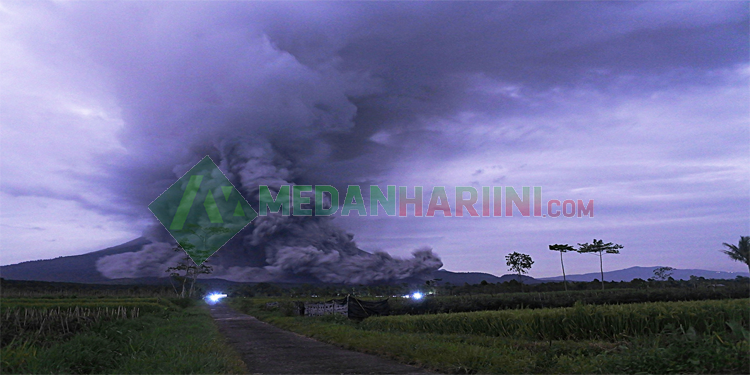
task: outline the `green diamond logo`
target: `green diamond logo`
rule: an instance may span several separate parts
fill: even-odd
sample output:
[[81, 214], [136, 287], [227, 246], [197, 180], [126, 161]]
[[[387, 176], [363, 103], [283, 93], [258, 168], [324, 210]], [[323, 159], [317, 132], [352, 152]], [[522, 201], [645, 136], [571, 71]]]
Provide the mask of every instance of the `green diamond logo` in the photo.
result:
[[210, 158], [206, 156], [148, 206], [151, 211], [196, 264], [200, 265], [204, 262], [254, 219], [258, 216], [256, 212]]

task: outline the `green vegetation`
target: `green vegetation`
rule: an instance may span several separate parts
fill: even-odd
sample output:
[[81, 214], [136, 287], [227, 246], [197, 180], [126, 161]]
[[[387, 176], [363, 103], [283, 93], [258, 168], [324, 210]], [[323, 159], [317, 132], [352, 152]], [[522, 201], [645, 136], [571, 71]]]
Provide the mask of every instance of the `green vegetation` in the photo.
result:
[[360, 324], [362, 329], [382, 331], [386, 332], [395, 331], [417, 333], [463, 334], [492, 336], [521, 337], [544, 340], [615, 340], [630, 337], [647, 336], [659, 334], [669, 327], [693, 327], [699, 334], [721, 332], [729, 329], [725, 323], [731, 321], [747, 327], [749, 323], [747, 315], [750, 300], [703, 301], [594, 306], [578, 304], [574, 307], [549, 309], [493, 311], [428, 315], [379, 317], [367, 319]]
[[[507, 295], [520, 293], [522, 286], [516, 279], [507, 282], [497, 283], [482, 282], [474, 285], [467, 284], [459, 285], [439, 282], [442, 280], [427, 280], [424, 285], [391, 284], [375, 285], [323, 285], [301, 284], [292, 285], [264, 283], [250, 284], [239, 284], [227, 286], [223, 289], [231, 297], [287, 297], [297, 299], [321, 299], [340, 298], [347, 295], [353, 295], [359, 298], [371, 298], [382, 299], [388, 297], [401, 296], [418, 291], [428, 294], [433, 293], [441, 298], [447, 296]], [[628, 302], [649, 302], [732, 298], [742, 298], [750, 296], [750, 278], [739, 276], [730, 280], [723, 279], [719, 280], [692, 277], [688, 280], [676, 280], [668, 278], [662, 281], [654, 279], [635, 279], [629, 282], [605, 282], [606, 289], [601, 292], [601, 283], [598, 279], [591, 282], [567, 282], [567, 289], [574, 293], [588, 291], [592, 294], [607, 296], [610, 291], [621, 291], [633, 299]], [[541, 294], [552, 296], [548, 293], [565, 291], [565, 283], [561, 281], [523, 285], [523, 289], [530, 295]], [[544, 305], [540, 307], [553, 307], [572, 306], [576, 299], [558, 297], [570, 302], [566, 305]], [[653, 299], [661, 293], [667, 299]], [[655, 288], [669, 291], [655, 293]], [[644, 299], [637, 299], [634, 295], [642, 295]], [[607, 303], [618, 303], [613, 299]], [[595, 303], [587, 300], [586, 303]]]
[[475, 294], [468, 295], [463, 293], [456, 296], [445, 295], [431, 296], [418, 301], [396, 298], [390, 300], [393, 315], [413, 314], [425, 314], [530, 308], [572, 307], [577, 302], [594, 305], [607, 305], [652, 302], [687, 301], [747, 298], [750, 294], [750, 285], [747, 278], [723, 281], [722, 287], [709, 287], [709, 282], [703, 281], [706, 285], [694, 284], [690, 286], [690, 282], [675, 282], [676, 285], [684, 285], [684, 287], [668, 287], [671, 282], [660, 282], [632, 281], [629, 285], [648, 287], [643, 289], [621, 289], [593, 290], [516, 293], [499, 293], [503, 288], [510, 287], [500, 284], [488, 284], [462, 287], [461, 291], [472, 290]]
[[51, 299], [15, 298], [2, 299], [0, 311], [17, 310], [42, 310], [53, 309], [57, 310], [102, 309], [136, 309], [141, 312], [158, 312], [165, 311], [170, 307], [175, 307], [168, 299], [131, 298], [75, 299]]
[[234, 373], [246, 371], [241, 360], [223, 341], [206, 309], [191, 300], [144, 298], [19, 298], [0, 300], [2, 307], [0, 314], [2, 329], [2, 373]]
[[746, 264], [750, 271], [750, 236], [741, 236], [737, 245], [726, 243], [721, 244], [726, 248], [722, 252], [729, 256], [732, 260], [741, 262]]
[[0, 279], [0, 297], [5, 298], [89, 298], [98, 297], [96, 298], [116, 297], [142, 298], [151, 297], [174, 297], [175, 295], [171, 287], [167, 285], [118, 285], [96, 284], [87, 284], [55, 282], [11, 280]]
[[483, 312], [413, 316], [373, 317], [358, 323], [339, 316], [311, 317], [285, 317], [277, 310], [264, 310], [261, 303], [252, 299], [235, 299], [230, 301], [234, 307], [281, 327], [347, 348], [391, 357], [401, 361], [448, 373], [745, 373], [750, 369], [748, 318], [748, 300], [652, 303], [615, 306], [592, 306], [578, 305], [572, 308]]

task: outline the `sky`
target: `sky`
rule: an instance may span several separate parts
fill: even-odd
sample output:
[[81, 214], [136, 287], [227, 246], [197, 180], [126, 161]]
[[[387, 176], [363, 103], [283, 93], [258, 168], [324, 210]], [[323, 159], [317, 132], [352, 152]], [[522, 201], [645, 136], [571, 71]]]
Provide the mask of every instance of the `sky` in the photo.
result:
[[[320, 185], [376, 185], [424, 186], [427, 202], [432, 186], [481, 186], [543, 187], [543, 199], [594, 200], [594, 217], [438, 217], [338, 216], [330, 222], [352, 234], [358, 248], [405, 258], [415, 249], [430, 247], [448, 270], [508, 273], [504, 255], [516, 251], [531, 255], [535, 262], [529, 274], [535, 277], [559, 276], [559, 254], [546, 249], [551, 244], [589, 242], [595, 238], [624, 245], [620, 255], [605, 255], [604, 271], [640, 265], [747, 272], [747, 267], [719, 253], [723, 242], [733, 243], [750, 234], [750, 13], [747, 2], [154, 2], [79, 2], [6, 1], [0, 4], [0, 265], [79, 254], [121, 244], [154, 230], [154, 218], [146, 206], [204, 155], [217, 155], [231, 174], [231, 148], [245, 156], [238, 180]], [[598, 259], [590, 255], [566, 254], [566, 274], [598, 272]]]

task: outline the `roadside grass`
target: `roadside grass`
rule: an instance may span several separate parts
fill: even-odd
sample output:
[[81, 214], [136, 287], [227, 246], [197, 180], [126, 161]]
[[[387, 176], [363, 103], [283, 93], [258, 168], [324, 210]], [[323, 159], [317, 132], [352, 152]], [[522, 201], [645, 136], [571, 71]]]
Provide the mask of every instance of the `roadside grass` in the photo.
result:
[[2, 373], [136, 373], [140, 374], [173, 373], [243, 373], [248, 371], [238, 354], [225, 343], [204, 306], [193, 306], [182, 309], [169, 302], [170, 307], [166, 311], [144, 314], [136, 318], [100, 322], [85, 328], [63, 341], [58, 341], [59, 337], [51, 337], [47, 340], [38, 337], [14, 340], [2, 348]]
[[[339, 316], [309, 317], [283, 317], [280, 310], [267, 310], [249, 299], [232, 299], [229, 303], [239, 310], [282, 328], [349, 349], [385, 356], [410, 364], [445, 373], [688, 373], [750, 373], [748, 331], [738, 323], [729, 323], [733, 326], [699, 334], [692, 328], [666, 326], [657, 333], [649, 331], [638, 337], [611, 336], [607, 339], [584, 338], [560, 340], [545, 340], [524, 335], [494, 335], [479, 331], [468, 332], [434, 333], [428, 325], [424, 329], [406, 330], [387, 329], [394, 321], [420, 318], [431, 319], [450, 316], [463, 316], [463, 320], [475, 313], [369, 318], [360, 323]], [[519, 310], [511, 313], [524, 314], [536, 310]], [[686, 308], [678, 303], [674, 308]]]

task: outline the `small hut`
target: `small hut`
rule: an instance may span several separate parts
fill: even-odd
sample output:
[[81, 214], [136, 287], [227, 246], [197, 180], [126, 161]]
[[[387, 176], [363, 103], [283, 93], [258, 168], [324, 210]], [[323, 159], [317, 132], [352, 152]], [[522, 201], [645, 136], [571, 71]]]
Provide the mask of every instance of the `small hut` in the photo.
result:
[[387, 300], [375, 301], [366, 301], [358, 299], [348, 294], [344, 299], [335, 299], [324, 302], [316, 303], [304, 303], [304, 316], [319, 316], [333, 314], [338, 314], [346, 316], [351, 319], [356, 319], [360, 320], [372, 316], [382, 316], [389, 315], [390, 311], [390, 307]]

